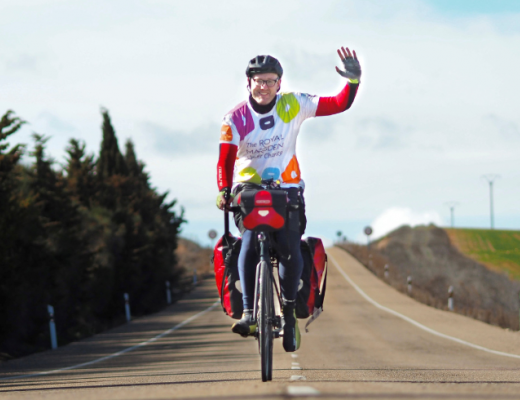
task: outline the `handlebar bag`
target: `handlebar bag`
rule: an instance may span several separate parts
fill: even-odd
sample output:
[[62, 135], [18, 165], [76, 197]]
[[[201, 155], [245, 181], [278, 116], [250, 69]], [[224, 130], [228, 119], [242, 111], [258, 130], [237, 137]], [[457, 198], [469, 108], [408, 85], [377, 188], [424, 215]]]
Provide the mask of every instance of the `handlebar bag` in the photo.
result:
[[238, 194], [236, 201], [242, 215], [242, 220], [244, 227], [248, 230], [257, 231], [272, 232], [282, 229], [285, 223], [287, 212], [287, 203], [288, 201], [286, 192], [282, 190], [248, 190], [246, 189]]

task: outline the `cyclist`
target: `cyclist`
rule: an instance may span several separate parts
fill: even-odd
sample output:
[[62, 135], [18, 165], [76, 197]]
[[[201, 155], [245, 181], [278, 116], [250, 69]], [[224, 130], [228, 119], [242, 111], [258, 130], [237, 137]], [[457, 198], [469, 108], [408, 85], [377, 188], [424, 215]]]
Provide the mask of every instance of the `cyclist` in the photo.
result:
[[[300, 242], [306, 223], [303, 194], [304, 182], [301, 177], [296, 152], [296, 141], [302, 122], [307, 118], [337, 114], [350, 108], [358, 90], [361, 68], [355, 52], [343, 47], [337, 51], [345, 70], [336, 67], [337, 72], [348, 80], [346, 85], [338, 95], [331, 97], [319, 97], [297, 92], [286, 93], [280, 92], [283, 70], [279, 60], [269, 55], [260, 55], [250, 60], [246, 69], [247, 85], [250, 97], [224, 116], [220, 139], [220, 153], [217, 168], [217, 181], [220, 192], [217, 197], [217, 207], [223, 210], [230, 206], [232, 196], [249, 186], [259, 185], [263, 180], [272, 179], [280, 182], [280, 186], [287, 192], [290, 203], [299, 205], [298, 211], [290, 211], [284, 228], [275, 234], [279, 257], [279, 272], [282, 297], [283, 327], [283, 348], [289, 352], [296, 351], [300, 345], [300, 334], [294, 310], [298, 287], [303, 267], [303, 261], [300, 249]], [[231, 327], [233, 332], [246, 336], [255, 333], [256, 327], [252, 315], [256, 266], [258, 262], [256, 235], [243, 227], [240, 214], [235, 212], [235, 222], [242, 235], [242, 245], [238, 261], [239, 275], [242, 288], [244, 312], [242, 318]]]

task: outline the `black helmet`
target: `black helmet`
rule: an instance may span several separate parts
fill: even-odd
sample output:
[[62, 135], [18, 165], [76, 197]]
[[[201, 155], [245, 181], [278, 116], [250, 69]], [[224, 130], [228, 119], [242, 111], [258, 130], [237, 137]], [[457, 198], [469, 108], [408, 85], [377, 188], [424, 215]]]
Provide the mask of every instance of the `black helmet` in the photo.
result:
[[248, 65], [246, 69], [246, 76], [250, 78], [255, 74], [266, 73], [272, 72], [277, 74], [281, 78], [283, 74], [283, 69], [279, 61], [275, 58], [269, 55], [258, 55], [258, 56], [250, 60]]

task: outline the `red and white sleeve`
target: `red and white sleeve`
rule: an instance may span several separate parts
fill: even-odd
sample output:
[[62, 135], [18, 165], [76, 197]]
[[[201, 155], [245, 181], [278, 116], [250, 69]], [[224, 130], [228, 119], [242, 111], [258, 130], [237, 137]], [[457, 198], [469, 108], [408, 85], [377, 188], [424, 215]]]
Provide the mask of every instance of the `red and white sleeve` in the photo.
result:
[[319, 100], [316, 112], [316, 116], [324, 116], [336, 114], [340, 113], [350, 108], [356, 96], [359, 85], [359, 83], [355, 83], [347, 82], [347, 84], [339, 94], [335, 96], [329, 97], [320, 97]]
[[238, 149], [237, 145], [226, 143], [221, 143], [220, 146], [219, 159], [217, 165], [217, 180], [219, 191], [226, 187], [231, 188], [233, 183], [233, 174], [236, 157]]

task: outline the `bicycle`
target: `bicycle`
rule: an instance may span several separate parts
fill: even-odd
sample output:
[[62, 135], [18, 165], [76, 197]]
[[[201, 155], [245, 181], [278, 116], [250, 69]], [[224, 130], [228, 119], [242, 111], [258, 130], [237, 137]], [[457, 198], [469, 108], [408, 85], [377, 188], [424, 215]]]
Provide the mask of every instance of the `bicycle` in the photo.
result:
[[[263, 382], [272, 380], [273, 350], [273, 339], [282, 337], [282, 321], [281, 317], [282, 301], [278, 283], [273, 272], [278, 266], [278, 257], [274, 239], [271, 234], [285, 227], [286, 212], [298, 210], [298, 205], [288, 205], [287, 195], [280, 187], [278, 183], [272, 180], [261, 181], [263, 185], [258, 187], [258, 190], [245, 190], [236, 197], [230, 210], [247, 214], [247, 207], [257, 210], [259, 222], [255, 228], [254, 223], [249, 225], [252, 231], [256, 232], [259, 245], [259, 261], [256, 267], [254, 296], [253, 317], [258, 327], [254, 335], [257, 340], [261, 362], [261, 376]], [[282, 217], [283, 221], [279, 218], [271, 219], [270, 223], [265, 223], [269, 213], [277, 214], [275, 216]], [[225, 230], [227, 235], [229, 228], [228, 212], [225, 212]], [[280, 199], [285, 198], [285, 203]], [[253, 202], [254, 204], [243, 204]]]

